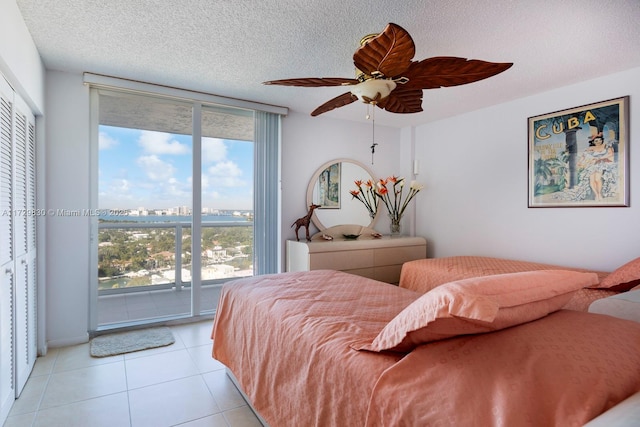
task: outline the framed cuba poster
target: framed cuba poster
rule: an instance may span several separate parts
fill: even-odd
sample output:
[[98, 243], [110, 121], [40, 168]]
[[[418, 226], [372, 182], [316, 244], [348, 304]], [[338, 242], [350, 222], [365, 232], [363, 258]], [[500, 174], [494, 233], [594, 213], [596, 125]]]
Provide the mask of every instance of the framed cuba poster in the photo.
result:
[[629, 96], [618, 98], [528, 118], [528, 207], [629, 207]]

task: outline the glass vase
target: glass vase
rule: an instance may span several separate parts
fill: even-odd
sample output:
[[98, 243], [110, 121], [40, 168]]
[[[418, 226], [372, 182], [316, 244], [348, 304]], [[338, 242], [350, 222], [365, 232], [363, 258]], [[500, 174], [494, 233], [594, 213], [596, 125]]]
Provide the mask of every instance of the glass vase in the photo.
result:
[[390, 216], [390, 234], [392, 237], [401, 235], [401, 217], [396, 217]]

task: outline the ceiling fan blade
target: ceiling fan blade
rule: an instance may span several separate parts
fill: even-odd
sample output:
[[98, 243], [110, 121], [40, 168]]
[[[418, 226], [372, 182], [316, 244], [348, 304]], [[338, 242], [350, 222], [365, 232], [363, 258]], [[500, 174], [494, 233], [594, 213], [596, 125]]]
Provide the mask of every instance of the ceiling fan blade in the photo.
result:
[[352, 103], [357, 100], [357, 97], [350, 92], [347, 92], [343, 94], [328, 101], [315, 109], [311, 114], [311, 116], [317, 116], [321, 114], [329, 111]]
[[266, 85], [281, 85], [290, 86], [313, 87], [331, 86], [352, 85], [359, 83], [359, 80], [348, 78], [295, 78], [293, 79], [289, 79], [275, 80], [263, 82]]
[[415, 45], [409, 33], [401, 27], [390, 22], [386, 27], [383, 32], [368, 41], [362, 46], [356, 50], [353, 57], [356, 68], [368, 75], [372, 75], [377, 71], [390, 78], [402, 75], [410, 65], [411, 61], [415, 54]]
[[402, 86], [398, 86], [395, 90], [391, 92], [389, 96], [379, 101], [376, 105], [381, 108], [393, 113], [414, 113], [423, 111], [422, 106], [422, 101], [423, 93], [422, 89], [413, 89]]
[[421, 61], [412, 62], [404, 76], [410, 80], [404, 86], [410, 88], [432, 89], [467, 84], [491, 77], [504, 71], [511, 67], [513, 63], [496, 63], [479, 60], [454, 57], [435, 57], [425, 59]]

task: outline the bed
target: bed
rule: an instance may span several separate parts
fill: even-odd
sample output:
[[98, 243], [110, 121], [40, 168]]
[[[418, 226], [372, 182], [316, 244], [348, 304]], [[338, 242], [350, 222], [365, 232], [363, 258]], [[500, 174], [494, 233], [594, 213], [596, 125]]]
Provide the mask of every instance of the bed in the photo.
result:
[[[552, 270], [494, 275], [446, 283], [425, 294], [331, 269], [251, 277], [227, 283], [222, 290], [212, 333], [214, 358], [223, 363], [258, 415], [271, 427], [290, 426], [580, 426], [640, 392], [640, 323], [584, 311], [561, 309], [577, 290], [601, 281], [595, 273]], [[473, 294], [483, 288], [510, 289], [496, 297]], [[436, 320], [422, 318], [415, 313], [437, 312]], [[541, 298], [541, 288], [552, 293]]]

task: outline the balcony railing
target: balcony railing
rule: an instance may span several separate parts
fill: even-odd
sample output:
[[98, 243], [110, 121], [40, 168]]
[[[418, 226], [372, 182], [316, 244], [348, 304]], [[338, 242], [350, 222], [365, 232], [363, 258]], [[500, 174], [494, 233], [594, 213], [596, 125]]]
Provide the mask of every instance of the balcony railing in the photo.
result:
[[[191, 245], [184, 242], [191, 239], [191, 222], [100, 222], [98, 226], [99, 236], [99, 268], [102, 272], [99, 282], [98, 295], [108, 295], [124, 293], [168, 289], [180, 290], [191, 285], [190, 270]], [[208, 221], [201, 224], [203, 238], [209, 238], [213, 235], [228, 240], [221, 243], [227, 246], [216, 246], [213, 241], [201, 242], [201, 285], [217, 285], [236, 277], [249, 276], [253, 274], [253, 222], [243, 221]], [[234, 246], [227, 242], [230, 238], [228, 229], [244, 228], [241, 233], [242, 242], [236, 241]], [[173, 232], [173, 250], [158, 250], [158, 246], [167, 246], [167, 240]], [[226, 272], [216, 274], [216, 278], [206, 273], [211, 269], [218, 269], [224, 265]], [[236, 267], [232, 268], [227, 265], [241, 264], [247, 268], [238, 272]], [[134, 286], [118, 286], [117, 282], [130, 284], [134, 282], [139, 282]], [[104, 271], [105, 267], [109, 269], [108, 276]], [[147, 265], [140, 269], [142, 261]], [[148, 278], [152, 282], [146, 285]], [[113, 286], [104, 286], [106, 282]]]

